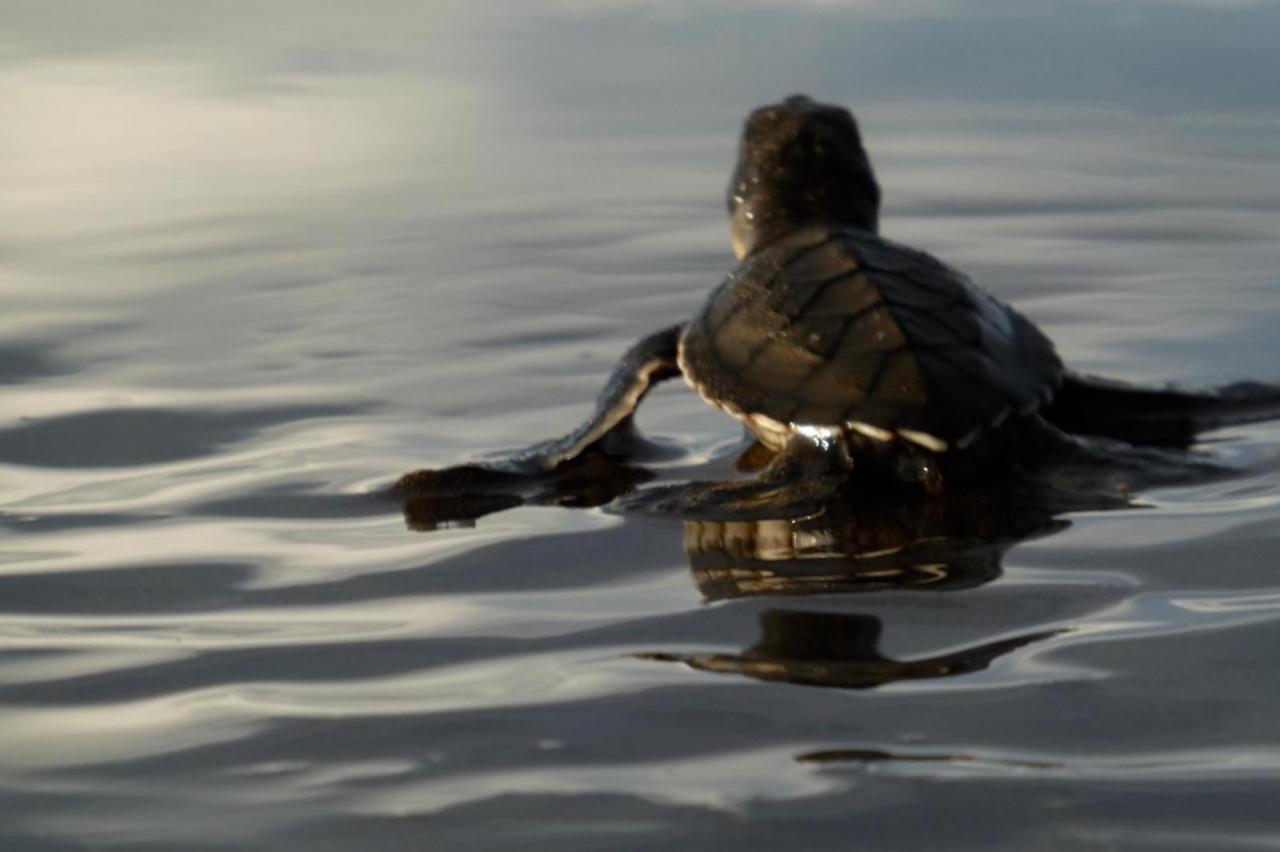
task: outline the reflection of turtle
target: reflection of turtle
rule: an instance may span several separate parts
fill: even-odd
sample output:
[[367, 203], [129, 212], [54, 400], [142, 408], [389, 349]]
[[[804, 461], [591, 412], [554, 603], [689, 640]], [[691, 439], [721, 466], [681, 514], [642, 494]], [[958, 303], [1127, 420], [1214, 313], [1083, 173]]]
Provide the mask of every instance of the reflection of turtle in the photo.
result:
[[[1062, 430], [1147, 442], [1185, 445], [1199, 428], [1280, 413], [1280, 390], [1253, 384], [1201, 395], [1135, 389], [1065, 372], [1052, 344], [1031, 322], [935, 258], [878, 236], [879, 189], [850, 112], [797, 96], [752, 112], [746, 123], [728, 198], [733, 244], [741, 262], [691, 322], [655, 333], [636, 344], [618, 364], [589, 420], [570, 434], [484, 467], [511, 476], [541, 475], [561, 468], [603, 439], [626, 432], [636, 405], [655, 382], [680, 374], [705, 400], [738, 418], [763, 445], [780, 454], [761, 478], [761, 484], [802, 481], [818, 462], [824, 473], [868, 472], [935, 490], [945, 481], [1080, 448]], [[402, 492], [429, 490], [437, 483], [421, 472], [401, 480]], [[757, 484], [755, 494], [766, 501], [777, 493]], [[709, 497], [712, 505], [728, 495], [723, 490]]]
[[1001, 575], [1001, 555], [1014, 544], [1064, 529], [1069, 522], [1055, 518], [1061, 512], [1083, 508], [1104, 508], [1102, 500], [1074, 502], [1059, 500], [1041, 490], [1001, 485], [979, 489], [957, 487], [942, 495], [904, 492], [891, 501], [850, 489], [821, 507], [822, 511], [795, 519], [719, 520], [709, 515], [684, 521], [684, 547], [695, 584], [707, 601], [761, 595], [795, 596], [868, 591], [885, 588], [940, 591], [968, 588], [992, 581]]
[[652, 652], [635, 655], [641, 659], [683, 663], [699, 670], [746, 675], [755, 679], [843, 689], [867, 689], [898, 681], [951, 677], [985, 670], [999, 657], [1053, 636], [1061, 631], [1047, 630], [962, 648], [922, 659], [904, 661], [885, 657], [879, 651], [881, 621], [873, 616], [828, 612], [769, 610], [761, 615], [762, 639], [741, 654]]

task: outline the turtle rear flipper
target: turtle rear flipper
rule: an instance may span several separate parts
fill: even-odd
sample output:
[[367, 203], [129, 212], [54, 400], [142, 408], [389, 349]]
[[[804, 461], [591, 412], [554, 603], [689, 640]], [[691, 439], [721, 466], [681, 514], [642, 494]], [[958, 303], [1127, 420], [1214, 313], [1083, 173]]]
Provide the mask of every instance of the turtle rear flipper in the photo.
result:
[[1170, 447], [1187, 447], [1193, 443], [1197, 434], [1210, 429], [1280, 417], [1280, 386], [1250, 382], [1239, 383], [1208, 391], [1192, 392], [1169, 388], [1144, 388], [1098, 377], [1067, 373], [1051, 405], [1041, 412], [1046, 419], [1066, 432], [1112, 438], [1136, 444]]

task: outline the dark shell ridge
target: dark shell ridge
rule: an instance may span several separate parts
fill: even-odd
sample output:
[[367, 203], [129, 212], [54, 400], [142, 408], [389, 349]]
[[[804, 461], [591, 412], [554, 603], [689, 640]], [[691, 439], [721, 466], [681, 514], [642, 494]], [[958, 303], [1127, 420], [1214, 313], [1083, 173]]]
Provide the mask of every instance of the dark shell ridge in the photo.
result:
[[681, 343], [681, 364], [687, 380], [708, 401], [747, 421], [772, 421], [774, 428], [848, 428], [852, 423], [874, 434], [895, 434], [934, 448], [966, 445], [977, 434], [1014, 413], [1029, 413], [1050, 401], [1063, 369], [1051, 343], [1031, 322], [931, 256], [858, 230], [808, 229], [748, 257], [710, 297], [702, 312], [689, 324]]

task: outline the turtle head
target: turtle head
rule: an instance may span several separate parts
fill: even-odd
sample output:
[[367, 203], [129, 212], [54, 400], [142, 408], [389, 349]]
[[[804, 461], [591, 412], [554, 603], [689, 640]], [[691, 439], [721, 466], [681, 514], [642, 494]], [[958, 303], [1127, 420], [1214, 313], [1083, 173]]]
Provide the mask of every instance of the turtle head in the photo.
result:
[[837, 224], [873, 231], [877, 229], [880, 192], [852, 114], [844, 108], [819, 103], [798, 94], [782, 102], [757, 108], [747, 117], [742, 134], [737, 164], [727, 193], [734, 249], [739, 259], [803, 226], [813, 224]]

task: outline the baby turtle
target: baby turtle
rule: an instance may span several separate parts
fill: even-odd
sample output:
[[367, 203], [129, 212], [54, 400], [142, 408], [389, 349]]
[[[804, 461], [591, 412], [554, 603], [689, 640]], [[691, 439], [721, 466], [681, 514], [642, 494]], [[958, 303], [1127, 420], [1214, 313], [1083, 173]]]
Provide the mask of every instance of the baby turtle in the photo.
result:
[[[888, 472], [893, 479], [939, 488], [946, 478], [990, 471], [998, 459], [1025, 458], [1073, 444], [1064, 430], [1160, 444], [1187, 445], [1199, 428], [1274, 415], [1280, 396], [1273, 387], [1242, 385], [1207, 394], [1139, 389], [1066, 372], [1051, 342], [1031, 321], [931, 255], [884, 238], [877, 232], [880, 191], [853, 117], [848, 110], [795, 96], [753, 111], [746, 120], [728, 198], [733, 248], [741, 263], [712, 294], [693, 321], [656, 332], [633, 346], [614, 369], [591, 418], [571, 434], [471, 470], [518, 476], [550, 473], [608, 437], [625, 431], [641, 398], [659, 380], [679, 374], [708, 402], [740, 420], [757, 440], [778, 455], [762, 477], [769, 482], [796, 476], [795, 458], [819, 459], [828, 470]], [[400, 485], [412, 490], [411, 473]]]

